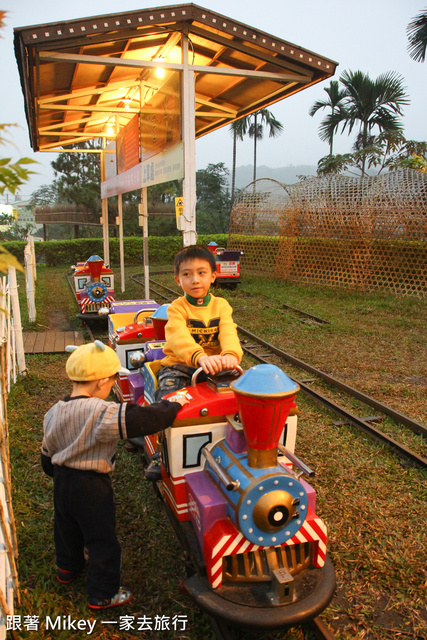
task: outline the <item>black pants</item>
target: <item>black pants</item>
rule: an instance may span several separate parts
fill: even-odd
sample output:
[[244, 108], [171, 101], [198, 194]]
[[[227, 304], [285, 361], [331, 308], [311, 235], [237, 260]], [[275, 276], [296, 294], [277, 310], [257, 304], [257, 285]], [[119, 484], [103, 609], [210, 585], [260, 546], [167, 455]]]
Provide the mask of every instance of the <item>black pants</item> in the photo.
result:
[[[188, 386], [190, 386], [192, 376], [197, 369], [183, 364], [176, 364], [178, 365], [164, 366], [160, 368], [157, 376], [158, 386], [155, 392], [155, 400], [158, 401], [168, 394]], [[198, 382], [204, 382], [207, 378], [206, 374], [203, 371], [198, 377]]]
[[89, 597], [100, 599], [113, 597], [118, 591], [120, 584], [121, 550], [115, 531], [116, 519], [113, 489], [109, 475], [90, 471], [83, 471], [55, 465], [54, 470], [54, 534], [57, 566], [62, 569], [74, 571], [84, 567], [84, 547], [88, 549], [89, 563], [87, 578], [87, 589]]

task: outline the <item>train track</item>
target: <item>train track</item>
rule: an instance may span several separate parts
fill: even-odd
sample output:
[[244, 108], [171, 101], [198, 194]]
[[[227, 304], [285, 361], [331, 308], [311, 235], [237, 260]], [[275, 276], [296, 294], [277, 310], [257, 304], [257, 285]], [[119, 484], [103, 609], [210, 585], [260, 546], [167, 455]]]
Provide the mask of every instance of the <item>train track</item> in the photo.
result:
[[[102, 335], [95, 335], [89, 322], [81, 318], [80, 317], [82, 325], [88, 333], [91, 341], [93, 341], [96, 339], [100, 339], [105, 338], [105, 331], [96, 331], [95, 334], [102, 333]], [[66, 277], [67, 277], [67, 281], [70, 288], [73, 294], [76, 305], [79, 308], [78, 302], [72, 279], [72, 275], [68, 273]]]
[[[427, 428], [418, 422], [324, 372], [269, 343], [245, 328], [238, 325], [238, 331], [240, 335], [250, 339], [251, 345], [242, 345], [244, 352], [259, 362], [266, 363], [271, 362], [272, 357], [289, 363], [313, 375], [314, 379], [308, 380], [293, 378], [300, 386], [302, 392], [318, 403], [322, 404], [341, 418], [342, 422], [356, 427], [377, 441], [387, 445], [401, 458], [411, 465], [421, 468], [427, 468], [427, 460], [416, 452], [402, 444], [387, 434], [379, 430], [373, 423], [377, 419], [385, 415], [398, 424], [403, 425], [422, 437], [427, 438]], [[361, 418], [344, 407], [313, 388], [313, 384], [317, 379], [327, 383], [328, 387], [344, 393], [351, 398], [355, 398], [362, 403], [371, 407], [380, 412], [382, 416], [376, 416]], [[150, 279], [150, 289], [157, 297], [169, 302], [180, 293], [157, 281]], [[140, 282], [139, 273], [131, 277], [136, 282]]]

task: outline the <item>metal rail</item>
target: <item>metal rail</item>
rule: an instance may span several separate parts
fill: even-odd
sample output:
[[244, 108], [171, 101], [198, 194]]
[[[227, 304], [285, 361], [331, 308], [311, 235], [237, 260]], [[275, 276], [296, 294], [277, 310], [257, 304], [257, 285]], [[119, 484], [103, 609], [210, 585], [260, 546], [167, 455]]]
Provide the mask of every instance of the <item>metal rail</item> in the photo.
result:
[[[427, 460], [377, 429], [367, 422], [351, 413], [322, 394], [312, 389], [305, 383], [297, 379], [293, 378], [300, 386], [302, 392], [308, 395], [316, 401], [322, 404], [342, 417], [348, 422], [357, 427], [381, 443], [389, 445], [397, 454], [413, 463], [420, 468], [427, 468]], [[243, 347], [244, 351], [259, 361], [265, 363], [270, 363], [265, 357], [256, 354], [250, 349]]]
[[315, 617], [309, 625], [316, 635], [319, 640], [335, 640], [335, 636], [327, 626], [319, 617]]
[[413, 431], [427, 438], [427, 428], [423, 425], [413, 420], [407, 416], [382, 403], [360, 391], [303, 361], [278, 348], [240, 326], [237, 327], [239, 332], [255, 341], [260, 345], [268, 349], [281, 358], [319, 377], [332, 386], [344, 391], [348, 394], [357, 399], [389, 416], [395, 421], [408, 427]]

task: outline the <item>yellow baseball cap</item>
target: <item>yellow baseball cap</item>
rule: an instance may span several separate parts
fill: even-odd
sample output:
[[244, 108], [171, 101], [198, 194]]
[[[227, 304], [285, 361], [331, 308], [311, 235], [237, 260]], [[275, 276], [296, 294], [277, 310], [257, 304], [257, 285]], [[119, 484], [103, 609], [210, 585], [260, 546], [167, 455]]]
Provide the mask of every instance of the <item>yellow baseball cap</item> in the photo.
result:
[[129, 374], [128, 370], [122, 367], [117, 353], [111, 348], [97, 339], [95, 342], [79, 346], [69, 345], [66, 347], [66, 351], [71, 353], [66, 364], [66, 371], [69, 378], [74, 381], [79, 382], [86, 382], [100, 380], [104, 378], [110, 377], [118, 373]]

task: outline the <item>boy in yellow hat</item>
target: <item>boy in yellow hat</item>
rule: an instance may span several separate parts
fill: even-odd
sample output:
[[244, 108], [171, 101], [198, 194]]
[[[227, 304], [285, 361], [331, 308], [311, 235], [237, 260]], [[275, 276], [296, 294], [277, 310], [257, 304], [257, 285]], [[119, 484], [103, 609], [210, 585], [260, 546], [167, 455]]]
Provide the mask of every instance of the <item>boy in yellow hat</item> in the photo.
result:
[[72, 352], [66, 363], [66, 371], [73, 384], [71, 394], [58, 402], [48, 411], [44, 419], [44, 433], [41, 456], [44, 471], [54, 478], [54, 534], [57, 568], [57, 580], [64, 584], [71, 583], [84, 567], [84, 548], [88, 550], [89, 560], [87, 576], [88, 606], [92, 609], [103, 609], [124, 604], [130, 601], [133, 593], [120, 585], [121, 549], [115, 531], [115, 511], [113, 489], [109, 473], [113, 470], [116, 447], [119, 440], [144, 436], [163, 430], [170, 426], [186, 400], [179, 398], [173, 402], [164, 400], [145, 407], [130, 403], [120, 404], [106, 400], [114, 384], [117, 374], [124, 371], [115, 351], [99, 341], [77, 347], [66, 347]]

